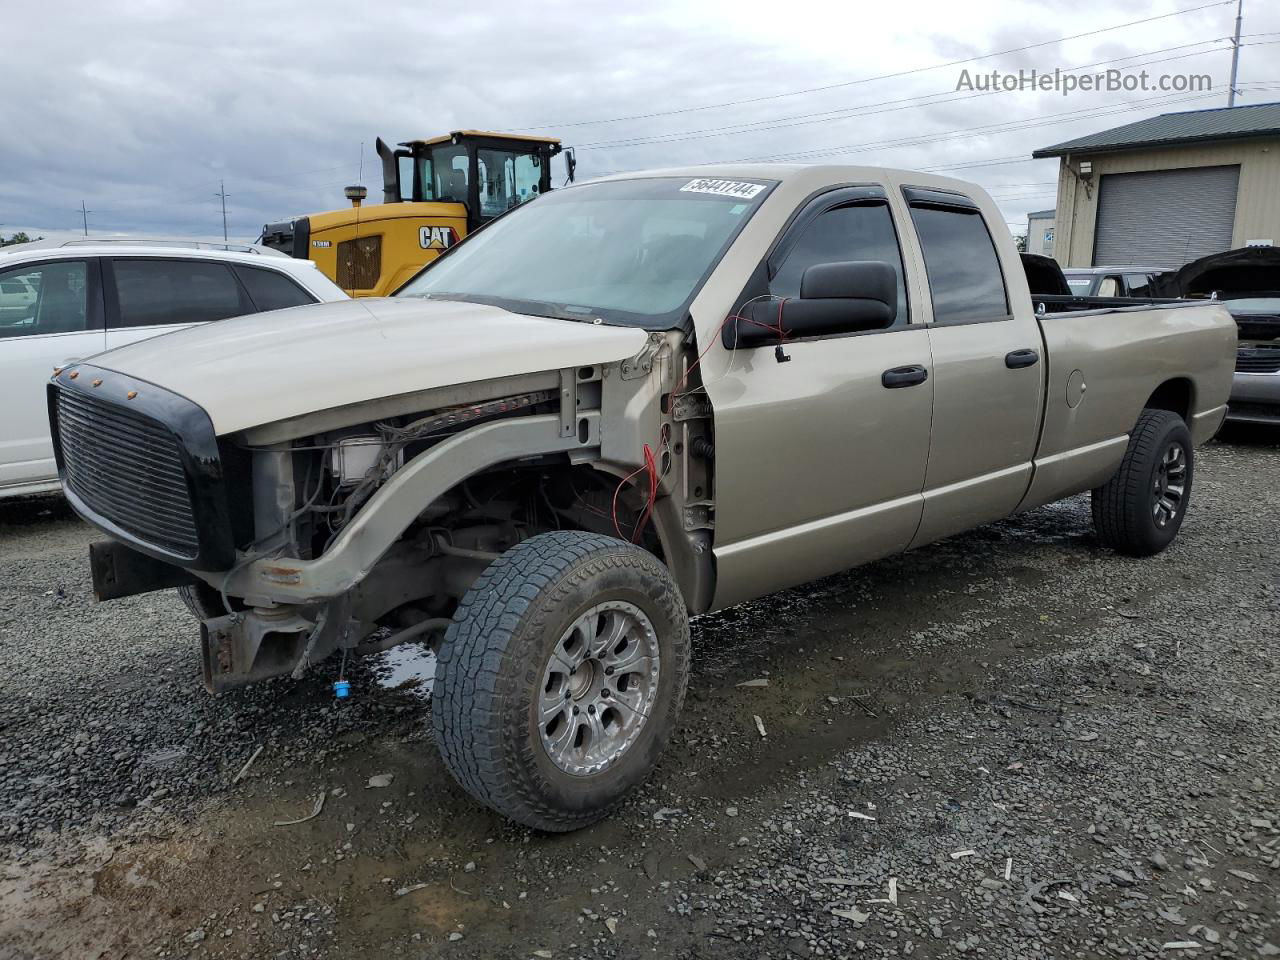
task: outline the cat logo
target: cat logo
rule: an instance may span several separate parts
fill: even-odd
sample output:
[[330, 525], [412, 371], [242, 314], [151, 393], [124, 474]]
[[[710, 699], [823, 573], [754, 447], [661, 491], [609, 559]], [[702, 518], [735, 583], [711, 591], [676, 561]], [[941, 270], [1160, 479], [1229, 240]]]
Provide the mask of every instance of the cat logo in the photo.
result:
[[455, 234], [452, 227], [444, 226], [425, 226], [420, 228], [420, 247], [429, 250], [446, 250], [455, 242]]

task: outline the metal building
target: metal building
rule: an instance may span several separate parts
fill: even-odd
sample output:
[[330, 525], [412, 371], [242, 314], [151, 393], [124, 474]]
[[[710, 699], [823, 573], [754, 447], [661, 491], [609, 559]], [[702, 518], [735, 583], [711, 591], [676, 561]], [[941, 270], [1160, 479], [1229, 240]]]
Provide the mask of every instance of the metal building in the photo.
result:
[[1055, 233], [1055, 210], [1028, 212], [1028, 219], [1026, 252], [1052, 257], [1054, 253]]
[[1054, 255], [1065, 266], [1142, 264], [1175, 268], [1205, 255], [1250, 245], [1274, 245], [1280, 241], [1280, 102], [1164, 114], [1034, 151], [1033, 158], [1060, 157]]

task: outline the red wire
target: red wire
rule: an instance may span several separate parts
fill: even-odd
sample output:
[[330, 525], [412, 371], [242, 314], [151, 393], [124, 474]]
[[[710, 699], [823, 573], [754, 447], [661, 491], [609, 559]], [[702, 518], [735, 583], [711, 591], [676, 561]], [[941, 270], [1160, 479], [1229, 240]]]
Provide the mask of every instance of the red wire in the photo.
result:
[[615, 530], [619, 539], [625, 539], [620, 528], [618, 516], [618, 497], [625, 485], [634, 477], [646, 469], [647, 465], [646, 463], [622, 479], [616, 488], [612, 500], [612, 517]]
[[[614, 527], [619, 539], [623, 539], [618, 516], [618, 498], [623, 488], [641, 472], [649, 471], [650, 488], [645, 507], [633, 530], [631, 542], [637, 542], [652, 513], [657, 498], [659, 478], [655, 456], [649, 444], [645, 443], [643, 447], [643, 465], [621, 480], [615, 490], [612, 501], [612, 516]], [[777, 333], [780, 343], [784, 342], [789, 332], [783, 328], [783, 306], [787, 298], [780, 298], [776, 325], [765, 323], [737, 314], [727, 316], [703, 350], [686, 370], [668, 396], [668, 413], [673, 411], [675, 402], [693, 370], [700, 364], [721, 336], [724, 328], [729, 322], [739, 320]], [[666, 447], [669, 437], [669, 425], [663, 424], [658, 447], [659, 454]]]

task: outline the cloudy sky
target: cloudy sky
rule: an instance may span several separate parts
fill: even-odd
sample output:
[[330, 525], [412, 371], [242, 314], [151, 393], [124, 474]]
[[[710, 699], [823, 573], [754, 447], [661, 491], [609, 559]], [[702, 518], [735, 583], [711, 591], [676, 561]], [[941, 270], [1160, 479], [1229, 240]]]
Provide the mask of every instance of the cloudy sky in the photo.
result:
[[[83, 200], [91, 234], [221, 235], [219, 184], [225, 181], [231, 237], [252, 240], [266, 221], [340, 206], [342, 186], [357, 179], [364, 144], [364, 180], [375, 197], [380, 184], [373, 139], [401, 140], [466, 127], [551, 133], [578, 147], [579, 178], [658, 165], [766, 158], [862, 163], [940, 170], [987, 185], [1014, 226], [1054, 202], [1055, 161], [1028, 161], [1030, 150], [1162, 112], [1222, 106], [1226, 101], [1235, 0], [1070, 0], [877, 3], [636, 0], [628, 3], [491, 0], [485, 3], [385, 0], [363, 6], [320, 0], [304, 3], [225, 0], [210, 5], [167, 0], [2, 0], [6, 36], [0, 119], [0, 232], [79, 233]], [[1057, 67], [1079, 74], [1124, 67], [1129, 73], [1210, 75], [1211, 92], [958, 92], [961, 75]], [[1245, 0], [1240, 104], [1280, 100], [1280, 4]]]

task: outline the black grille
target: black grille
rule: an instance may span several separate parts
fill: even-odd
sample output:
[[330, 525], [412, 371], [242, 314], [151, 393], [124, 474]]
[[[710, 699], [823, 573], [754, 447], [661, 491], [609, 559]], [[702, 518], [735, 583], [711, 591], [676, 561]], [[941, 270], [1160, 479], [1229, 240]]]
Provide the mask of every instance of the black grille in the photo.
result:
[[199, 540], [187, 478], [177, 438], [166, 426], [144, 415], [76, 392], [57, 390], [58, 432], [64, 483], [86, 508], [141, 541], [178, 557], [195, 558], [199, 553]]
[[1237, 372], [1252, 373], [1275, 373], [1280, 372], [1280, 347], [1274, 348], [1241, 348], [1238, 353], [1236, 367]]

